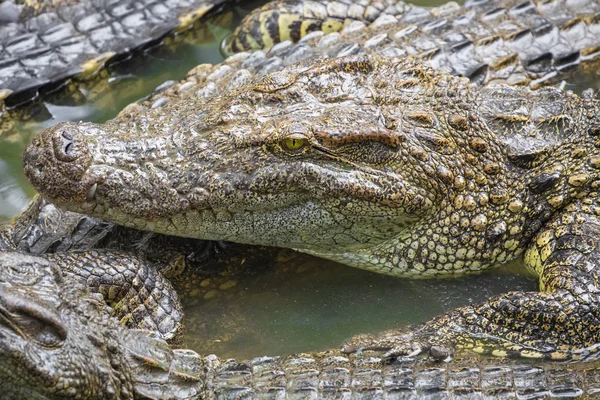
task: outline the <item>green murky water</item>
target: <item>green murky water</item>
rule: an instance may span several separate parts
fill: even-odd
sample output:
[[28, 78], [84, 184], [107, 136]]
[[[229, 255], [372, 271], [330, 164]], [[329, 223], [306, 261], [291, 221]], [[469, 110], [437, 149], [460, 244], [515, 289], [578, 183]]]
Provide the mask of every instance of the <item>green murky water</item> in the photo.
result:
[[[262, 354], [283, 354], [337, 347], [351, 335], [378, 331], [423, 321], [450, 309], [476, 301], [481, 301], [493, 294], [514, 290], [534, 290], [536, 285], [532, 277], [510, 273], [521, 268], [518, 263], [483, 275], [447, 280], [411, 281], [382, 276], [301, 255], [291, 263], [281, 262], [276, 274], [261, 274], [221, 287], [214, 297], [207, 299], [190, 295], [185, 298], [186, 318], [185, 345], [203, 353], [213, 352], [222, 357], [250, 357]], [[104, 121], [114, 116], [127, 104], [145, 96], [164, 81], [181, 79], [189, 69], [200, 63], [216, 63], [223, 60], [217, 48], [221, 39], [235, 23], [235, 18], [228, 24], [228, 15], [224, 21], [212, 23], [205, 32], [206, 41], [192, 40], [179, 45], [175, 50], [158, 49], [141, 59], [128, 62], [114, 68], [109, 90], [97, 96], [95, 88], [89, 88], [88, 96], [94, 100], [83, 105], [71, 104], [46, 104], [56, 119], [33, 127], [21, 126], [19, 134], [0, 138], [0, 224], [6, 222], [22, 209], [34, 193], [21, 172], [21, 154], [28, 140], [45, 126], [67, 120]], [[576, 77], [565, 87], [578, 91], [591, 86], [598, 87], [599, 79], [593, 70], [589, 75]], [[445, 0], [423, 0], [416, 3], [433, 6], [440, 4]]]

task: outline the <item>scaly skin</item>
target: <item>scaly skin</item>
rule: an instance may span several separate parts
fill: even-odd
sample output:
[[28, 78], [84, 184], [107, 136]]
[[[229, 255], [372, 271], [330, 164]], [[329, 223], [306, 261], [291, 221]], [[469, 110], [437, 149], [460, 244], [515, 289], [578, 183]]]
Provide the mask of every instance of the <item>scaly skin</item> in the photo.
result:
[[197, 354], [187, 350], [171, 350], [166, 343], [147, 331], [127, 329], [110, 316], [111, 311], [98, 295], [93, 295], [76, 279], [63, 275], [57, 265], [44, 259], [12, 252], [0, 253], [0, 378], [0, 389], [3, 398], [13, 400], [40, 399], [125, 400], [147, 396], [154, 399], [184, 399], [199, 398], [199, 375], [190, 368], [199, 363]]
[[[374, 25], [374, 29], [353, 36], [347, 44], [363, 44], [372, 51], [377, 48], [388, 47], [387, 55], [413, 54], [430, 60], [432, 66], [460, 75], [483, 81], [503, 80], [513, 83], [538, 85], [543, 81], [555, 78], [561, 71], [598, 56], [600, 52], [600, 3], [591, 0], [575, 3], [559, 0], [539, 2], [525, 2], [514, 0], [492, 1], [467, 1], [463, 7], [451, 2], [440, 7], [429, 9], [391, 0], [366, 0], [358, 2], [340, 1], [311, 1], [281, 0], [257, 9], [245, 18], [224, 46], [228, 53], [268, 48], [285, 40], [297, 41], [309, 32], [320, 31], [327, 33], [338, 31], [355, 20]], [[401, 51], [391, 52], [389, 47], [399, 47]]]
[[[598, 69], [599, 24], [597, 18], [599, 3], [591, 0], [578, 3], [581, 7], [567, 8], [563, 2], [550, 1], [528, 9], [526, 13], [547, 15], [539, 18], [519, 18], [509, 23], [513, 2], [507, 1], [472, 4], [473, 8], [461, 8], [452, 3], [433, 9], [413, 7], [410, 15], [419, 15], [419, 19], [408, 21], [397, 21], [395, 17], [383, 16], [367, 27], [356, 20], [340, 33], [325, 35], [318, 31], [310, 33], [297, 44], [292, 45], [289, 41], [278, 45], [266, 54], [260, 50], [252, 54], [240, 53], [217, 65], [203, 64], [189, 72], [186, 79], [178, 83], [168, 82], [146, 100], [126, 107], [120, 115], [144, 113], [151, 109], [184, 99], [210, 97], [252, 82], [268, 74], [299, 62], [355, 54], [402, 56], [409, 54], [422, 60], [433, 67], [443, 69], [455, 75], [468, 76], [476, 84], [487, 84], [492, 82], [535, 87], [544, 86], [569, 76], [580, 63], [580, 69], [589, 68], [592, 72]], [[529, 35], [533, 26], [527, 25], [549, 21], [547, 29], [536, 29], [533, 40]], [[558, 46], [555, 41], [557, 35], [565, 38], [566, 47]], [[243, 26], [252, 25], [253, 17], [244, 21]], [[506, 19], [505, 23], [497, 25], [497, 19]], [[521, 41], [532, 39], [526, 45]], [[268, 19], [268, 10], [267, 15], [258, 19]], [[426, 26], [437, 26], [434, 30]], [[446, 23], [438, 26], [440, 21]]]
[[286, 40], [296, 41], [311, 31], [335, 32], [354, 21], [389, 25], [368, 34], [368, 38], [354, 38], [353, 42], [368, 42], [365, 47], [378, 47], [394, 44], [409, 54], [423, 54], [437, 68], [444, 68], [450, 72], [482, 81], [497, 79], [537, 85], [542, 81], [554, 78], [562, 70], [595, 57], [600, 53], [600, 3], [590, 0], [574, 3], [562, 0], [538, 1], [505, 0], [499, 1], [468, 1], [462, 7], [453, 2], [432, 10], [393, 0], [365, 0], [354, 2], [345, 0], [315, 1], [282, 0], [270, 3], [248, 15], [224, 45], [227, 53], [267, 48]]
[[61, 85], [62, 81], [77, 75], [82, 79], [87, 75], [93, 76], [111, 58], [123, 55], [159, 40], [177, 28], [184, 29], [224, 3], [222, 0], [173, 2], [165, 4], [150, 1], [140, 5], [133, 1], [122, 2], [118, 7], [113, 3], [101, 4], [86, 0], [55, 0], [51, 1], [29, 0], [23, 5], [13, 5], [18, 14], [14, 22], [0, 25], [0, 58], [4, 61], [0, 71], [0, 91], [12, 106], [29, 98], [10, 99], [24, 93]]
[[3, 398], [14, 400], [45, 399], [117, 399], [126, 400], [136, 398], [169, 399], [209, 399], [270, 398], [275, 394], [280, 398], [351, 396], [355, 398], [369, 398], [382, 395], [421, 398], [426, 395], [457, 398], [477, 396], [547, 398], [570, 396], [594, 396], [600, 388], [600, 372], [597, 363], [532, 365], [505, 360], [463, 358], [441, 363], [422, 358], [403, 358], [390, 362], [382, 359], [380, 353], [368, 351], [349, 355], [336, 351], [302, 354], [285, 357], [258, 357], [250, 361], [220, 360], [213, 355], [202, 357], [190, 350], [171, 350], [166, 343], [146, 331], [127, 329], [109, 316], [110, 311], [100, 299], [86, 291], [79, 282], [61, 274], [60, 268], [44, 259], [16, 253], [0, 253], [0, 388]]
[[337, 32], [355, 20], [369, 24], [382, 16], [396, 16], [400, 18], [406, 13], [417, 9], [426, 13], [426, 9], [396, 0], [328, 1], [313, 1], [283, 0], [269, 2], [262, 7], [254, 9], [240, 24], [222, 44], [222, 51], [227, 56], [244, 51], [265, 50], [278, 43], [288, 40], [296, 42], [309, 33], [319, 31], [326, 33]]
[[210, 100], [182, 101], [143, 114], [125, 115], [106, 124], [60, 124], [42, 133], [28, 148], [23, 159], [26, 174], [39, 192], [60, 206], [133, 227], [182, 236], [288, 247], [358, 267], [396, 276], [431, 277], [471, 273], [520, 257], [527, 248], [526, 264], [540, 274], [543, 293], [511, 293], [445, 314], [413, 332], [358, 339], [361, 347], [391, 348], [391, 354], [427, 349], [443, 358], [457, 346], [501, 355], [510, 354], [557, 359], [587, 358], [600, 341], [596, 265], [595, 204], [600, 157], [595, 138], [600, 126], [600, 102], [554, 89], [535, 91], [498, 86], [476, 89], [467, 79], [453, 77], [409, 59], [357, 56], [296, 66]]
[[[65, 275], [86, 285], [92, 292], [101, 294], [106, 302], [113, 307], [113, 315], [128, 327], [154, 331], [164, 339], [169, 340], [179, 338], [182, 328], [183, 313], [179, 297], [162, 273], [177, 267], [178, 261], [167, 258], [172, 256], [176, 249], [163, 246], [164, 254], [154, 257], [153, 262], [149, 262], [147, 256], [153, 254], [149, 251], [136, 254], [132, 251], [135, 245], [128, 248], [120, 248], [105, 246], [99, 249], [95, 247], [111, 229], [112, 224], [100, 223], [96, 220], [71, 213], [65, 213], [39, 199], [34, 201], [13, 225], [0, 230], [0, 251], [19, 251], [41, 256], [57, 265]], [[171, 264], [164, 266], [161, 257], [171, 260]], [[119, 240], [118, 233], [113, 239]], [[154, 245], [161, 243], [154, 240]]]
[[[468, 2], [464, 8], [452, 3], [432, 9], [391, 1], [395, 6], [386, 8], [371, 28], [356, 32], [363, 22], [369, 24], [379, 12], [373, 13], [372, 7], [365, 7], [362, 16], [355, 4], [350, 11], [342, 2], [328, 1], [310, 2], [299, 11], [296, 2], [276, 3], [268, 10], [258, 11], [242, 25], [247, 32], [239, 32], [236, 37], [256, 36], [254, 19], [276, 22], [280, 28], [280, 41], [288, 34], [295, 38], [301, 36], [288, 29], [287, 24], [292, 27], [309, 25], [311, 29], [338, 28], [353, 20], [340, 37], [337, 33], [326, 36], [321, 41], [317, 30], [308, 35], [313, 38], [290, 48], [280, 46], [263, 61], [261, 52], [244, 63], [238, 56], [225, 62], [232, 70], [202, 66], [190, 79], [194, 85], [187, 85], [176, 97], [192, 94], [219, 93], [228, 87], [248, 82], [254, 76], [261, 76], [302, 60], [352, 54], [365, 51], [372, 54], [410, 54], [421, 57], [436, 67], [443, 68], [452, 73], [467, 76], [478, 82], [502, 81], [510, 84], [537, 86], [562, 79], [577, 66], [595, 70], [600, 36], [598, 20], [599, 4], [594, 0], [580, 0], [573, 6], [568, 2], [555, 0], [527, 8], [513, 0]], [[83, 78], [94, 77], [95, 87], [87, 87], [87, 98], [72, 81], [61, 93], [62, 97], [68, 92], [69, 102], [81, 103], [107, 90], [105, 86], [108, 79], [105, 68], [98, 71], [106, 60], [101, 58], [85, 64]], [[4, 133], [15, 129], [18, 120], [47, 119], [50, 112], [39, 102], [31, 107], [5, 110], [0, 121], [0, 132]], [[8, 103], [11, 107], [36, 98], [38, 90], [25, 90], [29, 84], [21, 88], [22, 95], [14, 96]], [[18, 87], [23, 68], [16, 77], [10, 68], [5, 75]], [[330, 24], [331, 18], [340, 19], [347, 14], [353, 16], [342, 23]], [[273, 41], [267, 32], [262, 45], [271, 45]], [[162, 96], [155, 102], [147, 104], [157, 106], [167, 100]], [[0, 89], [0, 100], [13, 92]], [[368, 0], [369, 5], [382, 9], [377, 0]], [[329, 14], [323, 14], [323, 4], [328, 4], [326, 10]], [[42, 82], [50, 88], [53, 82]], [[9, 37], [19, 36], [14, 32], [10, 32]], [[46, 65], [38, 60], [36, 66]], [[35, 81], [32, 88], [42, 83]], [[190, 17], [183, 20], [190, 23]]]
[[466, 359], [443, 363], [433, 363], [427, 360], [407, 358], [390, 363], [383, 361], [379, 354], [367, 353], [348, 355], [332, 351], [323, 353], [301, 354], [288, 357], [258, 357], [248, 362], [238, 362], [234, 360], [218, 361], [208, 357], [204, 360], [208, 370], [203, 397], [208, 399], [271, 398], [349, 398], [365, 399], [380, 398], [420, 399], [428, 398], [475, 399], [485, 398], [504, 399], [523, 398], [542, 399], [565, 397], [592, 398], [598, 394], [598, 370], [596, 365], [557, 365], [545, 364], [535, 365], [519, 364], [509, 361]]

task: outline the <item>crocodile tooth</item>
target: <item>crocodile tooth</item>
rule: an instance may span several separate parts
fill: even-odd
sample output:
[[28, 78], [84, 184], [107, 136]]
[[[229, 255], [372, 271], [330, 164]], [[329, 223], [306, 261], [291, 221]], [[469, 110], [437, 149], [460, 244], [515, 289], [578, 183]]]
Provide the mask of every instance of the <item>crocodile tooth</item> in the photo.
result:
[[95, 197], [98, 184], [96, 182], [90, 189], [87, 196], [87, 200], [90, 201], [94, 200]]

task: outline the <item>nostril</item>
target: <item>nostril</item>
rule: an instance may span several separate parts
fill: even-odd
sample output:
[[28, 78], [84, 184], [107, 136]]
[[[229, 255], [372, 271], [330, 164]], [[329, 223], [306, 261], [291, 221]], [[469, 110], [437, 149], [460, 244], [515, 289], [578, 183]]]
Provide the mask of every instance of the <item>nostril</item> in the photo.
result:
[[69, 133], [65, 131], [63, 131], [61, 135], [62, 139], [62, 152], [66, 155], [68, 156], [72, 154], [70, 154], [74, 149], [73, 136]]
[[70, 162], [75, 160], [82, 156], [82, 148], [85, 147], [83, 143], [81, 143], [82, 139], [79, 135], [74, 134], [69, 130], [64, 128], [57, 131], [53, 139], [54, 145], [54, 154], [59, 161]]

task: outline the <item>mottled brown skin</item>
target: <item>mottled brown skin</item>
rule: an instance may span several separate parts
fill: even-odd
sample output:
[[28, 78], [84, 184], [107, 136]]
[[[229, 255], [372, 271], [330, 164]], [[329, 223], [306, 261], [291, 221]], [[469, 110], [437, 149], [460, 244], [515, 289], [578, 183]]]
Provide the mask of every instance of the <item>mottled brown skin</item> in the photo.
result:
[[205, 101], [184, 101], [136, 115], [125, 115], [106, 124], [61, 124], [42, 133], [27, 149], [24, 160], [26, 175], [42, 194], [62, 207], [115, 221], [120, 224], [175, 235], [289, 247], [358, 267], [396, 276], [431, 277], [472, 273], [520, 257], [527, 249], [526, 264], [540, 275], [542, 293], [509, 293], [482, 304], [453, 311], [403, 335], [359, 339], [357, 347], [391, 347], [390, 355], [428, 349], [443, 359], [456, 346], [503, 355], [515, 354], [556, 359], [585, 359], [600, 341], [596, 290], [594, 225], [600, 155], [596, 145], [600, 114], [598, 101], [553, 89], [533, 91], [496, 85], [477, 90], [468, 80], [434, 70], [412, 60], [359, 56], [299, 65], [242, 88]]

